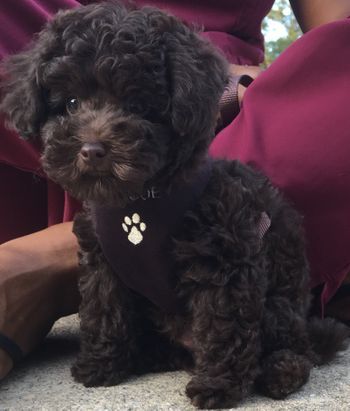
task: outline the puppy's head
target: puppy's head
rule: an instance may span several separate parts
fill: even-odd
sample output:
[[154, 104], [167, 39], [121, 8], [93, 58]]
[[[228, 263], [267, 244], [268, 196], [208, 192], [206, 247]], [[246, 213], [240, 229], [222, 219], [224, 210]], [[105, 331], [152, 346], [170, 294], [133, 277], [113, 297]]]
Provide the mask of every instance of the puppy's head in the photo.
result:
[[168, 184], [193, 169], [205, 152], [214, 133], [218, 103], [227, 79], [227, 65], [223, 58], [206, 42], [174, 17], [152, 8], [129, 9], [115, 3], [102, 3], [59, 13], [43, 30], [28, 50], [10, 58], [5, 64], [5, 80], [2, 88], [3, 100], [0, 108], [7, 114], [9, 123], [25, 138], [40, 137], [43, 144], [42, 162], [47, 175], [80, 200], [111, 201], [123, 204], [130, 195], [139, 194], [150, 184]]

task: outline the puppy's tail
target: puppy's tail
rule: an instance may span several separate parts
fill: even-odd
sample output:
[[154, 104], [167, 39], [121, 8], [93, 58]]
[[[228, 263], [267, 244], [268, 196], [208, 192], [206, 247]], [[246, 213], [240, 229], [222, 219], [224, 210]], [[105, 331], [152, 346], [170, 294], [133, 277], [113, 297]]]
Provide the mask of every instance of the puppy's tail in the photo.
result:
[[336, 357], [337, 352], [342, 351], [347, 349], [350, 343], [350, 327], [348, 327], [344, 324], [332, 318], [328, 318], [322, 319], [314, 317], [309, 320], [308, 324], [309, 336], [312, 348], [315, 355], [314, 361], [315, 365], [322, 365], [328, 363]]

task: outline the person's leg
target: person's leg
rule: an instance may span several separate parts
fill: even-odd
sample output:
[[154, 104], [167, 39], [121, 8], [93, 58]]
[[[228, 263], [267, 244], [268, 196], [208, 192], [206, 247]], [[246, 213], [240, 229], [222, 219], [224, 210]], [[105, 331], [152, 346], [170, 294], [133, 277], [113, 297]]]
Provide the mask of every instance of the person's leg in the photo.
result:
[[[77, 285], [78, 264], [77, 257], [77, 241], [72, 232], [72, 223], [62, 223], [38, 232], [8, 242], [0, 245], [0, 332], [17, 344], [25, 354], [29, 353], [42, 339], [50, 329], [55, 320], [61, 317], [77, 311], [79, 300]], [[5, 352], [0, 349], [0, 380], [9, 372], [13, 365], [11, 360]]]
[[349, 159], [350, 141], [349, 136], [350, 120], [348, 106], [350, 91], [349, 73], [350, 69], [350, 56], [347, 52], [350, 34], [350, 19], [345, 19], [310, 31], [282, 53], [276, 61], [251, 84], [244, 95], [242, 110], [235, 120], [216, 137], [211, 148], [211, 154], [216, 157], [237, 158], [263, 171], [284, 194], [304, 217], [308, 257], [310, 262], [312, 287], [323, 285], [322, 304], [326, 303], [334, 294], [350, 270], [350, 221], [348, 217], [350, 206], [350, 166]]

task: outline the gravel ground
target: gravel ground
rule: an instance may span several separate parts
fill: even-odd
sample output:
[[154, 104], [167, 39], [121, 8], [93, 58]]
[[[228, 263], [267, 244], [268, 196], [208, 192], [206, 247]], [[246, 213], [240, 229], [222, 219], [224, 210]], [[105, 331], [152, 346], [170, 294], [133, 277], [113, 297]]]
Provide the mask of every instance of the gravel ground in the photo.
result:
[[[46, 410], [50, 411], [59, 410], [80, 410], [84, 411], [95, 410], [114, 410], [171, 411], [194, 410], [184, 393], [185, 386], [190, 377], [184, 372], [175, 372], [149, 375], [132, 379], [116, 387], [91, 388], [87, 389], [73, 381], [70, 375], [70, 365], [77, 351], [78, 322], [75, 315], [59, 320], [41, 348], [12, 373], [7, 379], [0, 384], [0, 411], [15, 410], [33, 410], [37, 411]], [[239, 406], [238, 410], [261, 411], [279, 410], [288, 411], [315, 411], [319, 410], [334, 411], [350, 411], [350, 349], [338, 357], [331, 365], [313, 369], [309, 382], [297, 393], [290, 396], [287, 400], [277, 401], [258, 396], [252, 396]]]

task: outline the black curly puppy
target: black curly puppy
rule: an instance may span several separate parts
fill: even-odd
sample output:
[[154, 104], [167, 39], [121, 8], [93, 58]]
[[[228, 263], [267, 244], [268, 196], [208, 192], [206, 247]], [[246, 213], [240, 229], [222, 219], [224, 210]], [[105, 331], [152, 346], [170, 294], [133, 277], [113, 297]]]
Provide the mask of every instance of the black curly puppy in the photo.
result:
[[[236, 161], [209, 161], [205, 153], [214, 134], [219, 99], [227, 82], [228, 70], [226, 62], [211, 46], [175, 18], [152, 8], [132, 9], [113, 3], [102, 3], [59, 13], [46, 27], [29, 50], [11, 58], [7, 63], [2, 106], [10, 121], [23, 137], [41, 136], [43, 147], [42, 161], [48, 176], [85, 203], [85, 211], [76, 218], [74, 229], [81, 245], [80, 261], [85, 270], [80, 282], [81, 351], [72, 371], [74, 378], [88, 386], [116, 384], [134, 373], [182, 368], [191, 369], [194, 375], [187, 386], [187, 394], [195, 405], [202, 408], [231, 407], [245, 396], [254, 385], [271, 397], [283, 398], [306, 382], [312, 365], [330, 358], [341, 346], [346, 335], [345, 329], [333, 322], [309, 324], [306, 318], [309, 303], [308, 274], [299, 216], [283, 200], [265, 178]], [[329, 337], [320, 351], [313, 335]]]

